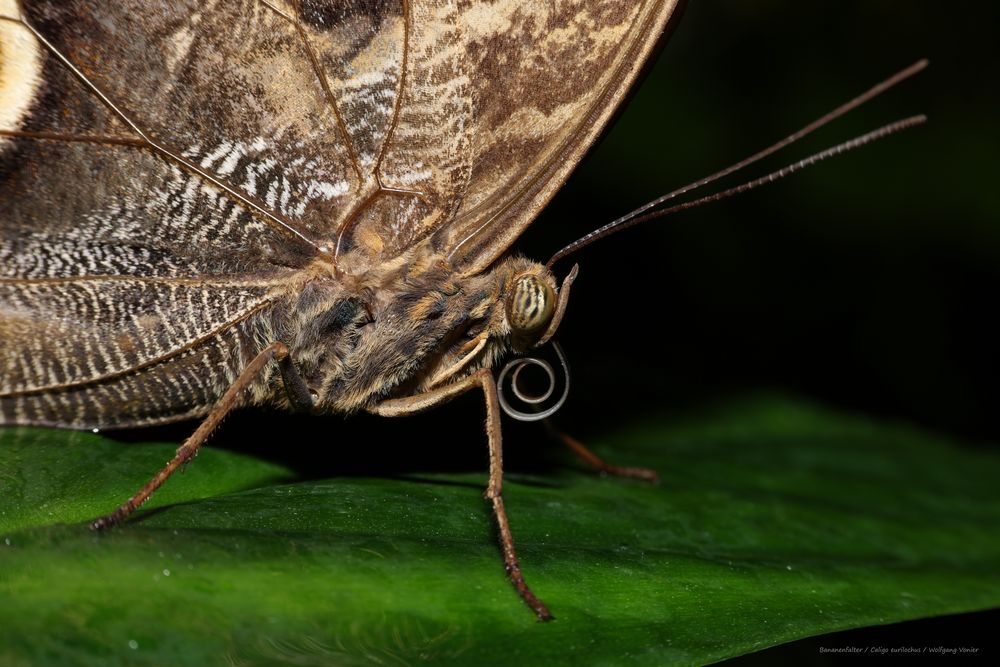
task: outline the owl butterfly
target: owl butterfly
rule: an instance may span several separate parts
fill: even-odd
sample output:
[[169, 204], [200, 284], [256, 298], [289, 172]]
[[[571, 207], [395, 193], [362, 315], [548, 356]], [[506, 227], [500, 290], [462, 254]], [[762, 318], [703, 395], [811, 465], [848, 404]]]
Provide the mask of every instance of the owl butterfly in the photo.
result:
[[[559, 285], [551, 269], [556, 259], [612, 229], [584, 238], [543, 265], [509, 253], [507, 249], [553, 195], [610, 119], [674, 15], [678, 0], [590, 0], [466, 2], [439, 0], [200, 0], [89, 2], [82, 0], [0, 0], [0, 423], [86, 428], [137, 427], [193, 418], [204, 420], [164, 469], [118, 510], [92, 524], [100, 528], [123, 520], [195, 452], [227, 413], [242, 404], [325, 413], [366, 411], [390, 417], [419, 412], [474, 389], [485, 396], [490, 467], [487, 496], [497, 518], [504, 562], [516, 589], [541, 619], [551, 617], [521, 575], [502, 500], [500, 398], [492, 370], [509, 350], [525, 351], [550, 341], [563, 316], [576, 266]], [[645, 207], [614, 228], [642, 220]]]

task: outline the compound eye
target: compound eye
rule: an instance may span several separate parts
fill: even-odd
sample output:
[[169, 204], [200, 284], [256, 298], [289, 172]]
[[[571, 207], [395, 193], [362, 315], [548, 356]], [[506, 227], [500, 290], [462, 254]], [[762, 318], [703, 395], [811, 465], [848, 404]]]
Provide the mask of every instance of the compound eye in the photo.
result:
[[520, 277], [516, 280], [513, 291], [508, 300], [507, 307], [508, 321], [515, 334], [523, 336], [536, 333], [548, 325], [553, 315], [556, 300], [554, 292], [548, 284], [535, 275], [529, 274]]

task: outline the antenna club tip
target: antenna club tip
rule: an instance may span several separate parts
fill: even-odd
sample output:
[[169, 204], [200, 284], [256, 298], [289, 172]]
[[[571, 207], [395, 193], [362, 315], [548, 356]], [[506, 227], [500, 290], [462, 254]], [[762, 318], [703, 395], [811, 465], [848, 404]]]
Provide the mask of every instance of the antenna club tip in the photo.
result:
[[897, 77], [901, 80], [915, 75], [926, 69], [930, 64], [929, 58], [921, 58], [901, 71]]

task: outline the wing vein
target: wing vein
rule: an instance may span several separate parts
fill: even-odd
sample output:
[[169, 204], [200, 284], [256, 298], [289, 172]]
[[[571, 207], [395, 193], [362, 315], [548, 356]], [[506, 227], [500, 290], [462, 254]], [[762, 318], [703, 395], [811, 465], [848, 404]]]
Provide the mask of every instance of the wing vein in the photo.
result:
[[148, 148], [147, 144], [140, 139], [110, 135], [90, 135], [50, 132], [36, 132], [0, 129], [0, 135], [13, 138], [42, 140], [49, 141], [59, 141], [69, 143], [89, 143], [115, 145], [142, 148]]
[[[263, 4], [292, 25], [300, 39], [308, 57], [312, 68], [323, 90], [327, 102], [331, 108], [337, 123], [338, 128], [344, 139], [352, 166], [360, 182], [363, 177], [353, 140], [340, 112], [328, 80], [310, 43], [303, 27], [298, 19], [286, 14], [268, 0], [258, 0]], [[293, 4], [298, 7], [298, 0], [293, 0]]]
[[0, 398], [10, 398], [20, 396], [39, 395], [96, 384], [127, 375], [173, 358], [216, 336], [220, 333], [241, 322], [245, 321], [273, 304], [276, 298], [264, 299], [264, 301], [235, 318], [221, 324], [202, 335], [175, 349], [128, 368], [80, 380], [58, 384], [50, 384], [29, 389], [0, 392]]
[[[291, 223], [252, 197], [238, 191], [223, 179], [205, 170], [153, 139], [121, 109], [63, 53], [43, 35], [22, 15], [17, 21], [32, 33], [35, 38], [93, 94], [140, 137], [144, 144], [154, 152], [186, 169], [219, 188], [240, 203], [264, 217], [265, 222], [290, 234], [319, 252], [325, 251]], [[9, 17], [0, 17], [5, 20], [12, 21]]]
[[411, 23], [410, 0], [402, 0], [403, 20], [403, 41], [400, 71], [400, 80], [397, 94], [394, 101], [393, 114], [388, 128], [379, 150], [373, 171], [378, 181], [380, 189], [389, 189], [382, 186], [380, 170], [388, 146], [392, 140], [397, 126], [407, 81], [406, 77], [409, 64], [409, 58]]
[[31, 285], [52, 285], [91, 282], [106, 282], [113, 281], [168, 285], [191, 285], [221, 287], [278, 287], [288, 284], [291, 279], [287, 277], [272, 280], [248, 279], [243, 281], [229, 279], [216, 279], [209, 277], [186, 278], [178, 277], [142, 276], [109, 274], [107, 275], [89, 275], [58, 277], [24, 278], [12, 278], [0, 277], [0, 285], [26, 286]]

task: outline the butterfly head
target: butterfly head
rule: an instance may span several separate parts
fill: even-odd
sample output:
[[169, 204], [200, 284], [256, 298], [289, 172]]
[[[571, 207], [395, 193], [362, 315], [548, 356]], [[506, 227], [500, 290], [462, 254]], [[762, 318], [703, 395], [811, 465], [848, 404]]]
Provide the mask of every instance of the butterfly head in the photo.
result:
[[512, 346], [517, 352], [543, 345], [551, 339], [561, 322], [566, 306], [569, 294], [569, 288], [576, 276], [579, 267], [575, 266], [560, 288], [556, 287], [555, 279], [548, 268], [532, 263], [523, 270], [512, 273], [507, 292], [504, 312], [507, 326], [510, 332]]
[[[518, 354], [543, 346], [550, 340], [561, 322], [569, 292], [568, 288], [576, 274], [576, 266], [560, 287], [552, 272], [545, 266], [522, 257], [515, 256], [504, 259], [488, 271], [463, 278], [441, 306], [442, 316], [426, 323], [426, 314], [412, 309], [404, 318], [409, 322], [423, 321], [437, 332], [426, 339], [442, 341], [445, 345], [430, 357], [434, 366], [426, 369], [426, 388], [440, 385], [447, 381], [454, 381], [481, 368], [492, 367], [511, 350]], [[418, 285], [416, 289], [422, 293], [426, 287]]]

